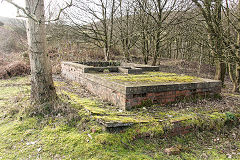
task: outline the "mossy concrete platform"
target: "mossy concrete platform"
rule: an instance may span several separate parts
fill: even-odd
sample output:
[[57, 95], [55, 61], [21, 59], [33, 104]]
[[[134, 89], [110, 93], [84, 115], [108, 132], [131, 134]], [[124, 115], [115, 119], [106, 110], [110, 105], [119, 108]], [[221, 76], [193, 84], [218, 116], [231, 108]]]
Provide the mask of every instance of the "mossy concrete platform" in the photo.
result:
[[[129, 110], [133, 107], [141, 105], [158, 104], [165, 104], [173, 102], [184, 99], [187, 97], [196, 96], [210, 96], [218, 94], [221, 92], [221, 82], [219, 81], [188, 76], [182, 75], [178, 75], [173, 73], [153, 72], [151, 71], [158, 71], [159, 69], [155, 67], [143, 65], [129, 64], [124, 63], [124, 66], [127, 66], [134, 70], [138, 70], [136, 74], [129, 74], [119, 73], [118, 70], [123, 64], [115, 62], [97, 63], [95, 62], [93, 66], [89, 66], [82, 64], [74, 62], [62, 62], [62, 76], [68, 79], [73, 80], [80, 83], [85, 86], [88, 90], [104, 99], [109, 101], [115, 105], [118, 106], [124, 110]], [[141, 69], [144, 73], [140, 74], [138, 69]], [[96, 64], [103, 65], [100, 67], [93, 67], [96, 66], [100, 66]]]

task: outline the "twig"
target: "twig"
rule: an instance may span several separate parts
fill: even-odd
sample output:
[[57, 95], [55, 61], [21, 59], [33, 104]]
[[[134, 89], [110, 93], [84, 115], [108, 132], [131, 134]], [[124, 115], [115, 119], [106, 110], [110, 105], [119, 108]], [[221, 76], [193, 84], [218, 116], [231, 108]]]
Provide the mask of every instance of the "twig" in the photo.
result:
[[11, 0], [3, 0], [11, 4], [20, 10], [28, 17], [37, 22], [39, 21], [32, 15], [27, 12], [27, 10], [15, 3]]
[[[35, 18], [34, 14], [35, 14], [37, 6], [38, 4], [39, 6], [39, 0], [38, 1], [36, 5], [34, 10], [33, 15], [29, 13], [28, 12], [27, 10], [15, 3], [11, 0], [3, 0], [1, 1], [5, 1], [11, 4], [17, 8], [18, 10], [18, 14], [20, 9], [26, 16], [22, 15], [19, 14], [18, 17], [30, 18], [36, 22], [39, 22], [39, 20]], [[59, 12], [57, 17], [55, 19], [47, 21], [43, 21], [46, 22], [50, 22], [59, 20], [62, 12], [66, 9], [72, 6], [73, 5], [72, 0], [71, 0], [69, 4], [67, 2], [67, 5], [63, 8], [61, 8]]]
[[73, 5], [72, 0], [71, 0], [69, 4], [67, 3], [66, 2], [67, 5], [63, 8], [61, 8], [59, 12], [57, 17], [56, 18], [52, 20], [46, 21], [44, 22], [50, 22], [59, 20], [62, 12], [66, 9], [72, 6]]

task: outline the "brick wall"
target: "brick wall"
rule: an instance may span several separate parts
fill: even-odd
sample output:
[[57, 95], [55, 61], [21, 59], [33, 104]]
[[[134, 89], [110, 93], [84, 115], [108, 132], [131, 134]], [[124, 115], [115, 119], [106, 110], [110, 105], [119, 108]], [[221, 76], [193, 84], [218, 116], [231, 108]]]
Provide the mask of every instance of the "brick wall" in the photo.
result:
[[209, 96], [213, 96], [220, 93], [221, 92], [221, 88], [219, 87], [217, 88], [210, 88], [207, 90], [202, 89], [186, 90], [167, 91], [160, 92], [146, 93], [147, 94], [128, 95], [126, 100], [127, 102], [126, 106], [129, 107], [134, 106], [141, 105], [143, 101], [152, 100], [150, 101], [154, 104], [166, 104], [171, 102], [175, 102], [186, 98], [196, 96], [194, 97], [203, 96], [201, 97]]

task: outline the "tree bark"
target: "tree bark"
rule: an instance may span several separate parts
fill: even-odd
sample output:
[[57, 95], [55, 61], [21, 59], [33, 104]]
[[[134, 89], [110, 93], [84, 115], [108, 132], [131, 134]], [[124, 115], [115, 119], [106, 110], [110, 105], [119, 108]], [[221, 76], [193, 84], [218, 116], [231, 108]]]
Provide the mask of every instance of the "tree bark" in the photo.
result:
[[109, 46], [107, 40], [105, 43], [105, 47], [103, 48], [104, 52], [105, 61], [109, 61], [110, 57], [109, 52], [110, 51]]
[[[236, 62], [236, 72], [235, 70], [236, 74], [235, 72], [236, 76], [236, 82], [234, 83], [233, 92], [240, 92], [240, 63], [238, 62]], [[238, 19], [237, 24], [237, 29], [238, 27], [237, 34], [237, 39], [236, 46], [238, 46], [238, 49], [236, 51], [236, 56], [239, 60], [240, 58], [240, 19]], [[240, 17], [240, 0], [238, 3], [238, 7], [237, 16]]]
[[219, 60], [217, 60], [216, 65], [215, 80], [221, 80], [222, 82], [222, 86], [224, 83], [224, 82], [226, 71], [226, 66], [225, 62], [223, 62]]
[[[156, 64], [160, 54], [160, 37], [161, 33], [160, 30], [158, 30], [156, 34], [156, 44], [154, 53], [153, 58], [152, 66], [156, 66]], [[160, 27], [162, 25], [158, 25], [159, 29]]]
[[222, 17], [222, 0], [217, 0], [215, 5], [215, 10], [216, 22], [214, 23], [215, 25], [217, 35], [215, 37], [215, 46], [216, 50], [217, 58], [219, 58], [216, 62], [216, 68], [215, 79], [223, 81], [222, 82], [223, 85], [224, 83], [225, 76], [226, 70], [226, 65], [222, 57], [224, 53], [223, 52], [223, 39], [222, 41], [223, 35], [221, 34], [223, 34]]
[[31, 18], [28, 18], [27, 23], [27, 33], [29, 49], [29, 53], [31, 70], [31, 96], [32, 102], [39, 104], [44, 104], [49, 102], [53, 102], [57, 97], [55, 88], [53, 83], [52, 74], [52, 70], [50, 61], [49, 56], [46, 52], [46, 33], [45, 31], [44, 0], [38, 0], [40, 1], [32, 0], [26, 0], [26, 10], [38, 20], [36, 21]]

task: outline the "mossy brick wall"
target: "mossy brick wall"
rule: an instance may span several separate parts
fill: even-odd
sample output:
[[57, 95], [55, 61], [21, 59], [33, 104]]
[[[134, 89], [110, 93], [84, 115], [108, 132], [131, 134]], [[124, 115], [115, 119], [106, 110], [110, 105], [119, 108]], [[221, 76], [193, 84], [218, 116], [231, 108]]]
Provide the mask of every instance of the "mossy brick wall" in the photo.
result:
[[202, 82], [180, 83], [167, 84], [148, 86], [127, 87], [126, 91], [126, 108], [131, 108], [131, 106], [135, 106], [140, 105], [145, 101], [151, 101], [151, 103], [156, 104], [166, 104], [172, 102], [178, 101], [189, 97], [196, 96], [196, 97], [200, 96], [204, 97], [205, 96], [213, 96], [218, 94], [221, 93], [221, 83], [222, 82], [213, 80], [206, 79]]
[[130, 110], [133, 106], [142, 105], [144, 102], [149, 101], [154, 104], [165, 104], [176, 101], [181, 100], [187, 97], [194, 96], [198, 96], [215, 95], [221, 93], [221, 82], [212, 80], [205, 80], [202, 82], [182, 83], [164, 84], [145, 86], [126, 86], [122, 84], [109, 80], [97, 75], [88, 73], [84, 73], [84, 69], [81, 64], [72, 63], [68, 62], [66, 63], [62, 63], [62, 76], [68, 79], [76, 81], [80, 83], [86, 87], [90, 91], [95, 94], [99, 96], [103, 99], [109, 101], [125, 110]]
[[165, 104], [178, 101], [186, 98], [196, 96], [196, 97], [201, 96], [203, 97], [208, 96], [213, 96], [218, 94], [221, 92], [221, 88], [219, 87], [215, 87], [217, 88], [213, 88], [206, 90], [207, 89], [188, 90], [184, 90], [178, 91], [180, 90], [172, 91], [166, 91], [154, 93], [138, 94], [128, 94], [127, 97], [126, 102], [128, 103], [125, 105], [129, 107], [134, 106], [141, 105], [144, 101], [148, 101], [149, 100], [154, 104]]

